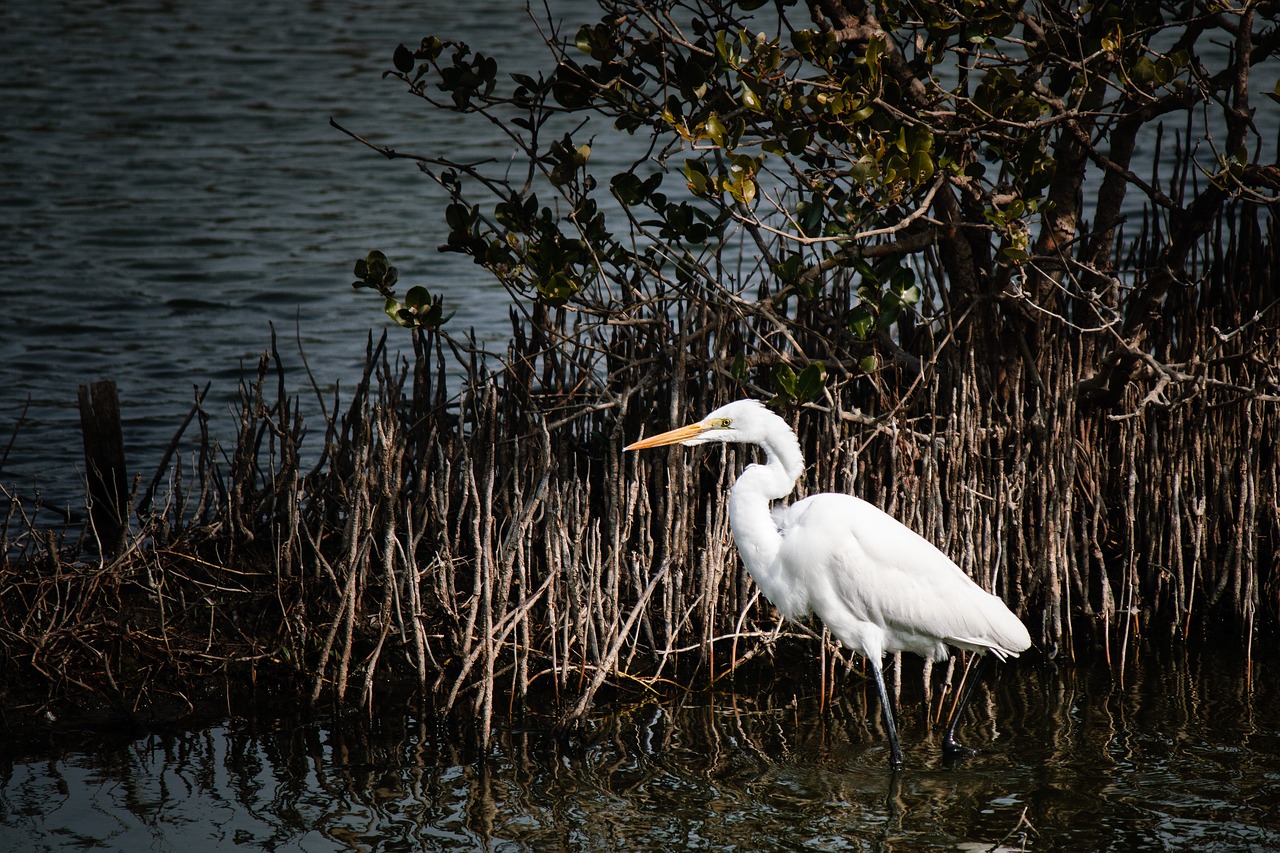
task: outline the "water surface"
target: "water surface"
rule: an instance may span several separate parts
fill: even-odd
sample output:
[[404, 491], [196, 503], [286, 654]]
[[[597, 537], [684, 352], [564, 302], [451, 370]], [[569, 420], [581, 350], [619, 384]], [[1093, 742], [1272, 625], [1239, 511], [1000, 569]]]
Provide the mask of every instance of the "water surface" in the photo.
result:
[[813, 695], [767, 689], [687, 697], [681, 701], [603, 704], [585, 736], [560, 737], [542, 720], [506, 725], [489, 751], [478, 753], [456, 729], [404, 707], [382, 707], [375, 715], [226, 717], [208, 724], [130, 736], [66, 733], [48, 737], [0, 766], [0, 849], [512, 850], [1017, 850], [1280, 850], [1280, 683], [1263, 669], [1250, 684], [1237, 657], [1149, 651], [1121, 677], [1102, 665], [1064, 666], [1029, 660], [1004, 667], [991, 687], [979, 693], [962, 737], [983, 750], [973, 758], [948, 764], [940, 756], [940, 734], [926, 729], [917, 690], [904, 686], [903, 732], [908, 768], [891, 774], [873, 703], [867, 703], [856, 676], [824, 711]]
[[[459, 329], [476, 328], [482, 340], [505, 340], [507, 294], [465, 257], [441, 253], [445, 196], [408, 161], [389, 162], [328, 125], [331, 118], [379, 143], [423, 153], [471, 151], [506, 160], [513, 150], [483, 123], [430, 112], [396, 82], [382, 79], [395, 47], [432, 34], [459, 39], [502, 56], [508, 71], [548, 67], [544, 47], [521, 2], [486, 0], [457, 4], [261, 0], [250, 7], [235, 2], [57, 4], [22, 0], [0, 4], [0, 99], [5, 107], [0, 142], [0, 456], [20, 418], [24, 419], [0, 480], [28, 496], [38, 487], [54, 502], [75, 503], [81, 456], [77, 385], [105, 377], [120, 383], [129, 464], [149, 478], [192, 401], [193, 388], [209, 384], [217, 438], [233, 434], [228, 409], [244, 365], [251, 373], [275, 326], [294, 392], [308, 391], [295, 337], [300, 337], [318, 381], [325, 390], [357, 378], [367, 334], [389, 325], [374, 295], [350, 288], [352, 262], [374, 248], [383, 249], [401, 269], [402, 288], [419, 283], [446, 294]], [[589, 22], [600, 14], [592, 0], [556, 0], [557, 17]], [[393, 340], [403, 352], [408, 340], [393, 329]]]

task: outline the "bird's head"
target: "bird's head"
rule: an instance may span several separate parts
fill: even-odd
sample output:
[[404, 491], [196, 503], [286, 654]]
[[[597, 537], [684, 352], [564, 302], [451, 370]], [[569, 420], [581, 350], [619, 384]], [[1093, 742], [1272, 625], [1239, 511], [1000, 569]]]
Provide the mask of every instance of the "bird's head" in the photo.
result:
[[766, 437], [775, 433], [780, 425], [783, 430], [790, 432], [784, 421], [758, 401], [748, 399], [733, 402], [719, 408], [695, 423], [647, 438], [628, 445], [625, 450], [639, 450], [676, 444], [693, 445], [715, 442], [763, 443]]

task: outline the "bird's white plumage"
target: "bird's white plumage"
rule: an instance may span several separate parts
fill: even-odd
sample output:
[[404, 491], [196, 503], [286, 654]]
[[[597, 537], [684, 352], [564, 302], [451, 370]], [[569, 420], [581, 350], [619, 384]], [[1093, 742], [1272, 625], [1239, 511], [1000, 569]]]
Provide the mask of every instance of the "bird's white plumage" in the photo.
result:
[[[805, 465], [796, 436], [784, 420], [755, 400], [742, 400], [720, 407], [697, 423], [631, 444], [627, 450], [681, 443], [735, 442], [756, 444], [766, 451], [766, 463], [747, 466], [731, 489], [729, 513], [733, 536], [745, 566], [765, 595], [786, 619], [799, 620], [813, 612], [843, 644], [871, 660], [883, 700], [895, 766], [901, 766], [901, 756], [880, 673], [880, 660], [886, 652], [909, 651], [934, 660], [946, 658], [948, 645], [1005, 659], [1031, 647], [1028, 630], [999, 598], [982, 589], [934, 545], [878, 508], [852, 495], [819, 494], [773, 510], [770, 504], [790, 494]], [[954, 716], [945, 743], [960, 751], [954, 739]]]
[[848, 646], [869, 656], [906, 650], [934, 660], [945, 659], [948, 645], [979, 652], [991, 651], [1001, 658], [1023, 652], [1031, 643], [1025, 627], [998, 598], [985, 591], [931, 543], [866, 501], [843, 494], [822, 494], [800, 501], [777, 514], [782, 543], [775, 558], [775, 574], [790, 565], [805, 576], [800, 585], [810, 589], [808, 607]]

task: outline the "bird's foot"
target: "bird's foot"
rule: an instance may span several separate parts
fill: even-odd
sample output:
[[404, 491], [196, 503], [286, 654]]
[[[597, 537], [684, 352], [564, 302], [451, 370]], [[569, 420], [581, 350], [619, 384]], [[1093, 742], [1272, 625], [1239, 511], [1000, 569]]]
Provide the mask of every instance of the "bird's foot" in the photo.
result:
[[946, 737], [943, 743], [943, 752], [945, 757], [949, 759], [956, 759], [969, 757], [978, 754], [979, 750], [964, 745], [960, 743], [952, 737]]

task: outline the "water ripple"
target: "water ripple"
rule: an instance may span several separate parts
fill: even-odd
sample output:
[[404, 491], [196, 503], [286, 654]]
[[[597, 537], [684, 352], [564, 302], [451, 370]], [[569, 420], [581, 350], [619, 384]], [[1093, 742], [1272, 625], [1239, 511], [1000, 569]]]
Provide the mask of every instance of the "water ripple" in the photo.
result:
[[[31, 406], [0, 479], [26, 493], [36, 485], [72, 496], [79, 484], [77, 385], [105, 376], [118, 380], [127, 405], [143, 406], [149, 418], [128, 424], [140, 466], [157, 457], [190, 404], [190, 385], [211, 377], [227, 382], [268, 344], [270, 329], [301, 329], [320, 382], [355, 378], [369, 330], [386, 326], [374, 300], [349, 288], [351, 262], [376, 246], [396, 258], [405, 283], [425, 283], [460, 302], [456, 323], [477, 326], [482, 338], [504, 337], [507, 315], [499, 288], [478, 278], [475, 266], [435, 251], [445, 238], [441, 217], [424, 215], [424, 205], [444, 203], [410, 164], [388, 164], [328, 126], [329, 116], [380, 138], [408, 138], [426, 151], [458, 143], [506, 156], [502, 141], [460, 135], [456, 120], [425, 120], [417, 102], [381, 78], [395, 45], [438, 32], [492, 48], [521, 51], [530, 64], [544, 61], [518, 3], [483, 2], [434, 10], [415, 2], [295, 5], [278, 0], [257, 3], [251, 16], [224, 0], [198, 4], [63, 6], [21, 2], [0, 7], [0, 86], [7, 109], [0, 166], [0, 226], [8, 236], [0, 253], [0, 294], [7, 310], [0, 324], [0, 438], [5, 444], [30, 394]], [[556, 5], [579, 20], [594, 19], [595, 4], [572, 0]]]

